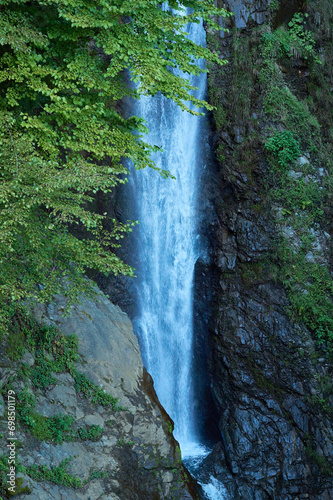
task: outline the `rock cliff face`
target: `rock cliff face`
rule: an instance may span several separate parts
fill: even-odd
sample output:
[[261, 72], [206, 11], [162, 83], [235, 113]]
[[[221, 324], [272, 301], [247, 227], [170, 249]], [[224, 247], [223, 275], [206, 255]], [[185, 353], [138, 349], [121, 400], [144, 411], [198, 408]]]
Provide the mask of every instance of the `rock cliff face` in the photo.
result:
[[[212, 391], [219, 415], [219, 427], [223, 439], [206, 462], [206, 469], [225, 483], [232, 498], [246, 500], [332, 499], [333, 428], [332, 423], [332, 359], [321, 329], [314, 304], [326, 286], [323, 281], [312, 296], [311, 285], [316, 282], [311, 269], [331, 269], [331, 201], [324, 196], [329, 174], [330, 137], [325, 137], [329, 119], [320, 106], [320, 100], [332, 83], [330, 69], [331, 45], [328, 40], [327, 29], [331, 34], [333, 17], [331, 3], [303, 2], [229, 0], [218, 3], [237, 14], [225, 25], [230, 31], [221, 37], [208, 33], [209, 46], [230, 61], [223, 69], [209, 68], [209, 98], [217, 108], [214, 114], [216, 134], [215, 142], [220, 169], [217, 179], [216, 219], [212, 225], [212, 248], [215, 270], [215, 315], [211, 324], [209, 367]], [[282, 57], [279, 37], [287, 36], [295, 14], [309, 14], [306, 28], [301, 20], [303, 30], [310, 29], [322, 60], [322, 66], [299, 54]], [[287, 129], [300, 146], [289, 166], [289, 173], [284, 177], [265, 145], [271, 137], [282, 137]], [[304, 207], [312, 195], [308, 190], [303, 203], [296, 206], [300, 187], [312, 184], [321, 194], [313, 204], [312, 212]], [[314, 136], [315, 121], [324, 126], [313, 149], [305, 122], [315, 120], [308, 126]], [[332, 312], [329, 296], [327, 304], [328, 317]], [[311, 244], [301, 246], [310, 234]], [[304, 311], [311, 310], [312, 323]], [[321, 206], [321, 216], [312, 215]], [[292, 286], [290, 276], [298, 276]], [[304, 165], [314, 167], [305, 172]]]
[[[101, 294], [99, 301], [83, 300], [81, 305], [73, 307], [68, 317], [61, 317], [66, 301], [59, 296], [51, 307], [38, 306], [34, 313], [43, 325], [56, 325], [59, 331], [42, 351], [36, 336], [28, 341], [28, 348], [21, 359], [8, 367], [8, 354], [2, 353], [1, 368], [1, 382], [4, 397], [10, 389], [15, 391], [17, 410], [17, 481], [16, 492], [19, 498], [24, 498], [27, 493], [36, 499], [108, 499], [112, 500], [175, 499], [189, 499], [194, 498], [189, 491], [190, 485], [187, 474], [181, 463], [179, 447], [172, 436], [172, 422], [158, 402], [150, 376], [143, 368], [137, 340], [133, 333], [130, 320], [118, 307], [111, 304], [105, 296]], [[80, 358], [63, 369], [58, 371], [60, 356], [69, 360], [71, 353], [65, 349], [65, 337], [73, 333], [77, 336]], [[2, 410], [1, 430], [5, 439], [8, 431]], [[6, 458], [8, 450], [4, 441], [1, 447], [1, 454]], [[105, 394], [110, 394], [119, 401], [105, 399]], [[48, 366], [54, 366], [55, 371], [48, 375]], [[46, 329], [42, 336], [51, 339]], [[20, 342], [25, 343], [21, 333]], [[70, 422], [60, 419], [65, 416]], [[51, 376], [51, 380], [45, 381], [47, 376]]]
[[[332, 355], [329, 351], [332, 283], [329, 279], [331, 269], [332, 199], [331, 171], [332, 116], [333, 6], [330, 0], [304, 2], [297, 0], [230, 0], [218, 3], [236, 14], [224, 26], [230, 30], [222, 36], [208, 32], [208, 45], [230, 63], [224, 68], [209, 68], [209, 99], [216, 107], [214, 114], [215, 144], [219, 171], [212, 176], [207, 189], [215, 211], [210, 228], [212, 263], [199, 262], [196, 271], [196, 320], [198, 352], [207, 353], [208, 363], [204, 368], [200, 358], [200, 370], [207, 369], [216, 411], [208, 396], [203, 413], [208, 437], [215, 440], [219, 430], [221, 440], [203, 465], [202, 475], [215, 476], [225, 484], [232, 500], [332, 500], [333, 434], [333, 410]], [[2, 352], [1, 381], [5, 395], [10, 387], [17, 393], [19, 417], [17, 431], [19, 464], [17, 490], [20, 498], [31, 492], [34, 499], [62, 499], [163, 500], [196, 498], [189, 478], [181, 464], [179, 450], [172, 436], [172, 423], [158, 402], [151, 379], [142, 366], [138, 345], [127, 316], [103, 296], [99, 304], [87, 300], [73, 310], [68, 318], [61, 317], [65, 302], [59, 298], [52, 307], [39, 308], [36, 314], [44, 324], [55, 325], [66, 335], [76, 333], [82, 359], [65, 362], [64, 369], [48, 373], [49, 366], [65, 353], [61, 334], [52, 337], [47, 350], [30, 340], [23, 358], [8, 367], [8, 353]], [[116, 301], [132, 311], [127, 282], [98, 277], [99, 285]], [[204, 374], [195, 382], [198, 393], [208, 392]], [[212, 308], [208, 344], [205, 335], [208, 302]], [[309, 14], [306, 27], [295, 15]], [[4, 438], [7, 431], [3, 417], [0, 422]], [[119, 401], [105, 400], [103, 394], [110, 394]], [[8, 452], [4, 445], [1, 450], [4, 457]], [[58, 418], [61, 413], [72, 420]], [[93, 382], [90, 386], [83, 374]]]

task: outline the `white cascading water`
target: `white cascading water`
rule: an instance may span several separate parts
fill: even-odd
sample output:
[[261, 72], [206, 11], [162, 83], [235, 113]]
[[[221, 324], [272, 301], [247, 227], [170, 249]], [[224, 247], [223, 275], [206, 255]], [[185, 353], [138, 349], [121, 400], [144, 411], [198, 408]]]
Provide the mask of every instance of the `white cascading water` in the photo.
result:
[[[147, 121], [149, 130], [146, 142], [163, 147], [164, 152], [154, 154], [153, 159], [159, 168], [170, 171], [177, 179], [163, 179], [155, 170], [147, 169], [132, 173], [131, 183], [135, 200], [135, 218], [139, 220], [139, 225], [135, 230], [135, 251], [137, 260], [135, 285], [137, 311], [133, 322], [135, 331], [139, 339], [145, 366], [153, 378], [156, 392], [162, 404], [175, 423], [174, 435], [180, 444], [183, 458], [206, 456], [210, 451], [200, 444], [193, 415], [192, 353], [193, 333], [193, 293], [194, 267], [200, 252], [198, 237], [197, 195], [200, 184], [201, 141], [204, 119], [182, 111], [176, 104], [161, 95], [140, 98], [136, 113]], [[201, 20], [200, 24], [191, 24], [186, 30], [193, 41], [205, 45], [205, 32]], [[205, 97], [207, 76], [203, 74], [190, 77], [191, 84], [199, 88], [194, 94], [201, 100]], [[221, 490], [217, 493], [216, 485], [202, 485], [207, 497], [214, 500], [222, 500]]]

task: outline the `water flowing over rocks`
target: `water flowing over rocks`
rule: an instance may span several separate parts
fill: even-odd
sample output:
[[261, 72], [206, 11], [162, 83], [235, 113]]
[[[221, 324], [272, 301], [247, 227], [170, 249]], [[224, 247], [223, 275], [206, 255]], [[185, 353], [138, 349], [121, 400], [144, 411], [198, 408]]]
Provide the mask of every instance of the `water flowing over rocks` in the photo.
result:
[[[213, 104], [224, 105], [215, 112], [214, 133], [218, 170], [202, 176], [202, 193], [197, 195], [207, 219], [201, 244], [210, 246], [210, 256], [201, 256], [194, 265], [193, 348], [197, 354], [192, 367], [194, 373], [192, 418], [200, 417], [208, 438], [217, 444], [200, 465], [199, 497], [206, 500], [205, 493], [215, 500], [227, 497], [231, 500], [333, 500], [332, 467], [333, 462], [332, 387], [332, 363], [320, 349], [313, 332], [288, 313], [290, 302], [285, 288], [273, 273], [270, 260], [274, 260], [278, 236], [297, 251], [303, 242], [295, 229], [283, 215], [284, 207], [267, 196], [267, 191], [273, 187], [265, 143], [270, 123], [263, 109], [262, 85], [257, 78], [262, 59], [258, 46], [264, 23], [267, 34], [290, 19], [306, 4], [297, 0], [274, 2], [267, 0], [217, 0], [218, 4], [234, 12], [236, 16], [223, 23], [231, 32], [212, 35], [207, 27], [208, 45], [231, 63], [221, 72], [212, 66], [208, 77], [209, 97]], [[85, 300], [66, 318], [61, 317], [65, 299], [58, 298], [53, 306], [39, 307], [38, 317], [49, 324], [56, 324], [65, 334], [77, 333], [82, 360], [76, 367], [95, 383], [117, 398], [127, 410], [113, 412], [83, 399], [75, 389], [75, 381], [70, 373], [54, 374], [55, 383], [47, 389], [36, 391], [38, 414], [51, 417], [61, 412], [74, 418], [76, 424], [104, 428], [100, 440], [68, 442], [58, 445], [39, 441], [20, 428], [17, 435], [20, 442], [19, 459], [25, 466], [36, 465], [55, 466], [72, 456], [69, 472], [87, 483], [79, 490], [33, 480], [21, 473], [22, 487], [32, 490], [32, 497], [41, 499], [188, 500], [196, 497], [196, 486], [181, 464], [179, 450], [172, 434], [172, 422], [158, 401], [150, 375], [143, 368], [138, 345], [128, 317], [102, 295], [100, 303]], [[329, 266], [331, 258], [331, 226], [321, 223], [311, 229], [311, 248], [305, 256], [306, 262]], [[289, 172], [289, 178], [323, 186], [328, 171], [321, 159], [317, 161], [315, 171], [307, 174], [304, 170], [315, 160], [313, 152], [303, 151]], [[308, 71], [299, 59], [287, 68], [278, 64], [291, 94], [307, 95]], [[122, 303], [133, 316], [135, 307], [127, 289], [127, 281], [99, 277], [99, 285], [118, 303]], [[9, 368], [1, 365], [0, 382], [5, 385], [19, 367], [14, 363]], [[167, 307], [159, 305], [153, 324], [162, 321]], [[27, 351], [22, 359], [27, 366], [34, 367], [35, 358]], [[166, 217], [162, 210], [159, 218], [162, 222], [176, 212], [172, 205]], [[5, 408], [0, 397], [0, 423], [4, 423]], [[91, 478], [92, 471], [106, 472], [108, 476]], [[200, 395], [211, 392], [200, 409]], [[22, 381], [13, 381], [16, 391], [23, 389]], [[142, 311], [148, 313], [147, 300], [143, 300]], [[167, 146], [175, 145], [175, 136], [170, 137]], [[193, 141], [190, 153], [199, 146]], [[171, 258], [167, 265], [176, 269]], [[158, 194], [163, 192], [156, 180]], [[175, 292], [171, 299], [181, 300]], [[201, 217], [198, 210], [192, 217]], [[180, 148], [184, 146], [180, 133]], [[163, 295], [153, 294], [154, 300]], [[145, 101], [148, 108], [154, 103]]]
[[[199, 259], [196, 263], [194, 317], [196, 335], [194, 342], [195, 351], [208, 354], [207, 368], [211, 388], [207, 387], [206, 376], [194, 382], [195, 390], [200, 393], [203, 387], [211, 390], [216, 408], [209, 401], [201, 416], [207, 428], [212, 429], [212, 438], [220, 441], [200, 466], [200, 480], [214, 489], [216, 479], [225, 486], [231, 500], [333, 500], [332, 469], [333, 456], [332, 395], [332, 365], [320, 351], [311, 332], [288, 315], [289, 301], [284, 287], [275, 279], [264, 257], [274, 257], [276, 239], [279, 233], [297, 249], [302, 244], [296, 231], [287, 221], [276, 223], [283, 212], [283, 206], [267, 199], [266, 195], [269, 178], [269, 166], [264, 145], [269, 124], [263, 113], [262, 88], [256, 79], [262, 58], [258, 48], [261, 27], [270, 22], [268, 31], [290, 21], [295, 13], [305, 8], [303, 2], [296, 0], [275, 2], [276, 9], [270, 0], [217, 0], [217, 4], [235, 13], [235, 17], [219, 22], [231, 31], [215, 35], [207, 29], [208, 45], [229, 63], [221, 74], [216, 67], [211, 68], [208, 76], [209, 98], [214, 105], [223, 106], [227, 115], [215, 111], [214, 136], [218, 170], [204, 173], [201, 198], [201, 211], [208, 217], [204, 231], [212, 260]], [[311, 228], [313, 248], [306, 256], [306, 261], [327, 265], [331, 258], [331, 230], [326, 227]], [[321, 186], [328, 171], [319, 160], [316, 172], [304, 175], [303, 168], [311, 162], [311, 155], [304, 151], [289, 173], [290, 178], [316, 183]], [[290, 68], [280, 67], [290, 89], [298, 95], [307, 94], [307, 72], [297, 59]], [[318, 28], [320, 19], [325, 22], [324, 16], [312, 13]], [[239, 41], [244, 43], [240, 52], [236, 52]], [[213, 498], [220, 500], [222, 493], [215, 492]], [[203, 369], [198, 360], [195, 370]]]
[[[59, 445], [37, 440], [22, 426], [18, 426], [17, 435], [20, 445], [18, 452], [18, 461], [26, 467], [33, 465], [43, 465], [49, 468], [57, 466], [68, 457], [72, 457], [69, 473], [87, 483], [78, 490], [44, 481], [38, 482], [21, 473], [20, 491], [27, 487], [31, 494], [30, 498], [41, 500], [60, 499], [106, 499], [110, 500], [175, 499], [192, 500], [190, 479], [181, 463], [179, 449], [172, 435], [172, 422], [160, 404], [154, 390], [152, 379], [143, 367], [137, 340], [133, 333], [131, 322], [125, 313], [111, 303], [103, 294], [98, 301], [83, 299], [81, 304], [72, 308], [69, 316], [62, 317], [66, 299], [57, 296], [52, 305], [35, 307], [35, 314], [41, 322], [57, 326], [65, 335], [75, 333], [79, 340], [80, 362], [76, 362], [77, 371], [85, 374], [97, 385], [113, 396], [119, 398], [118, 404], [126, 409], [113, 411], [86, 399], [76, 392], [74, 378], [68, 373], [54, 374], [55, 382], [47, 388], [34, 391], [37, 401], [36, 412], [49, 418], [60, 413], [75, 417], [75, 425], [100, 426], [103, 430], [101, 438], [95, 441], [83, 441], [65, 442]], [[10, 368], [4, 368], [4, 359], [2, 359], [0, 373], [1, 385], [5, 384], [11, 375], [17, 373], [20, 363], [15, 361]], [[18, 392], [24, 387], [32, 394], [32, 385], [28, 381], [24, 383], [13, 380], [13, 388]], [[26, 351], [22, 361], [29, 365], [34, 366], [34, 357]], [[1, 447], [1, 453], [7, 454], [6, 448]], [[93, 470], [96, 477], [90, 477]], [[1, 420], [1, 428], [6, 421]], [[96, 471], [105, 475], [100, 477]], [[26, 498], [23, 494], [17, 498]]]
[[[171, 172], [175, 179], [164, 179], [151, 169], [133, 172], [126, 194], [134, 200], [133, 215], [141, 224], [133, 231], [132, 260], [137, 259], [136, 271], [137, 275], [134, 285], [134, 303], [133, 325], [139, 340], [144, 362], [154, 379], [157, 395], [175, 423], [175, 435], [180, 444], [183, 456], [195, 456], [205, 453], [201, 425], [201, 396], [205, 398], [203, 382], [199, 391], [194, 377], [200, 378], [200, 373], [194, 373], [193, 363], [200, 362], [200, 355], [194, 346], [193, 287], [196, 261], [203, 252], [199, 231], [198, 191], [207, 159], [205, 150], [207, 121], [204, 117], [199, 117], [183, 112], [181, 108], [161, 94], [153, 97], [142, 96], [136, 110], [137, 114], [144, 117], [149, 126], [148, 143], [162, 146], [163, 152], [154, 153], [152, 157], [157, 167]], [[193, 92], [196, 99], [204, 100], [207, 86], [207, 77], [205, 72], [189, 76], [189, 83], [195, 88]], [[197, 24], [190, 24], [184, 28], [190, 40], [205, 47], [205, 32], [202, 20]], [[201, 60], [197, 63], [203, 71], [205, 62]], [[188, 77], [175, 68], [175, 74]], [[167, 4], [163, 4], [163, 9], [168, 9]], [[189, 109], [196, 110], [191, 103]], [[210, 405], [205, 401], [203, 405]]]

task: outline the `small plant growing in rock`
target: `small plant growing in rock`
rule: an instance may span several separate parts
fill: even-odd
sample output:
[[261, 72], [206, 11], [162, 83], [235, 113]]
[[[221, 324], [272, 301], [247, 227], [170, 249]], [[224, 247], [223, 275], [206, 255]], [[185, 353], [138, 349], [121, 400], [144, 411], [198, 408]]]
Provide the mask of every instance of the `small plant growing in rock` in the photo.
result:
[[96, 441], [100, 439], [102, 435], [103, 431], [103, 427], [102, 429], [99, 425], [92, 425], [86, 428], [80, 428], [78, 431], [78, 436], [83, 440], [87, 440]]
[[104, 479], [109, 476], [109, 473], [106, 471], [100, 471], [94, 470], [90, 472], [90, 480], [97, 479]]
[[314, 53], [315, 41], [313, 35], [311, 31], [306, 29], [305, 22], [309, 14], [296, 13], [288, 25], [289, 27], [289, 31], [291, 50], [296, 57], [302, 57], [306, 59], [313, 57], [316, 63], [322, 64], [320, 60]]
[[278, 0], [272, 0], [269, 6], [269, 9], [274, 12], [278, 10], [280, 6], [280, 1]]
[[276, 133], [265, 142], [266, 149], [276, 157], [277, 164], [279, 165], [280, 169], [284, 171], [288, 170], [291, 166], [301, 154], [300, 146], [297, 140], [293, 136], [292, 132], [285, 130], [285, 131]]
[[102, 405], [103, 406], [111, 406], [113, 410], [117, 411], [122, 410], [126, 410], [125, 407], [118, 406], [118, 399], [106, 393], [100, 388], [90, 381], [86, 375], [81, 373], [76, 370], [72, 370], [72, 375], [75, 381], [75, 387], [77, 392], [81, 392], [85, 397], [91, 399], [93, 403]]
[[68, 457], [60, 463], [58, 467], [51, 467], [50, 469], [44, 465], [34, 465], [27, 468], [27, 473], [29, 477], [36, 481], [48, 481], [55, 484], [63, 486], [67, 486], [76, 489], [80, 488], [84, 485], [81, 480], [68, 473], [67, 469], [73, 457]]
[[116, 446], [121, 447], [128, 445], [129, 446], [133, 446], [135, 443], [135, 441], [127, 441], [124, 439], [119, 439], [116, 444]]

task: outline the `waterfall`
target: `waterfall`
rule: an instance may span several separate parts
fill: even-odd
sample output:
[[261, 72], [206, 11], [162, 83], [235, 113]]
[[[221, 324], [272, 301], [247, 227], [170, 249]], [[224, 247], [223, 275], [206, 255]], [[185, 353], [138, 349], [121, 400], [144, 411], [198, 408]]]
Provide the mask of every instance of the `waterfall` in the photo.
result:
[[[155, 170], [147, 169], [132, 173], [130, 187], [134, 201], [134, 212], [139, 224], [135, 231], [133, 254], [137, 260], [136, 269], [135, 292], [136, 314], [132, 324], [139, 339], [144, 363], [154, 380], [155, 389], [162, 404], [175, 423], [174, 435], [180, 444], [183, 458], [206, 456], [208, 451], [200, 442], [193, 410], [195, 398], [191, 368], [193, 355], [193, 288], [195, 263], [201, 251], [198, 224], [198, 193], [203, 166], [202, 141], [204, 137], [205, 119], [183, 111], [172, 101], [161, 95], [153, 97], [141, 97], [135, 112], [148, 122], [149, 133], [146, 139], [149, 143], [163, 147], [164, 152], [155, 153], [153, 157], [157, 167], [171, 172], [177, 179], [163, 179]], [[200, 24], [192, 24], [185, 28], [192, 40], [199, 44], [205, 45], [205, 32], [201, 20]], [[205, 97], [207, 76], [203, 74], [190, 77], [191, 84], [197, 87], [194, 95], [201, 100]], [[223, 498], [210, 495], [208, 489], [207, 498]]]

